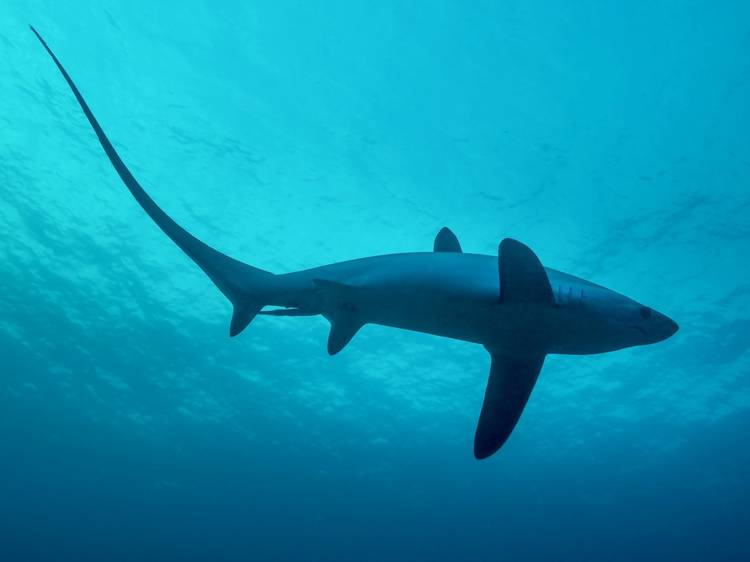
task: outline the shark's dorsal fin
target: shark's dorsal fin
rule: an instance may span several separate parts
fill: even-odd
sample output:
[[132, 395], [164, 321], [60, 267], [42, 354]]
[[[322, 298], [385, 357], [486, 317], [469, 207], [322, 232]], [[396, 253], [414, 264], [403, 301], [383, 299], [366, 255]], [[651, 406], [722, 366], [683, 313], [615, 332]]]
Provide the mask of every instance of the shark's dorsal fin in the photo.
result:
[[518, 421], [531, 393], [544, 361], [544, 354], [536, 354], [524, 357], [506, 357], [499, 353], [490, 351], [492, 359], [489, 377], [482, 408], [475, 435], [474, 454], [477, 459], [484, 459], [496, 452], [507, 440]]
[[321, 279], [313, 279], [314, 283], [325, 296], [325, 308], [323, 315], [331, 324], [327, 346], [327, 350], [330, 355], [335, 355], [344, 348], [364, 324], [357, 308], [350, 296], [352, 292], [358, 290], [354, 287], [340, 282]]
[[527, 246], [513, 239], [507, 238], [500, 242], [498, 256], [498, 262], [500, 282], [500, 303], [522, 302], [553, 303], [553, 292], [545, 270], [536, 254]]
[[435, 238], [433, 248], [433, 252], [447, 252], [462, 253], [462, 249], [456, 235], [447, 227], [443, 227], [438, 233]]

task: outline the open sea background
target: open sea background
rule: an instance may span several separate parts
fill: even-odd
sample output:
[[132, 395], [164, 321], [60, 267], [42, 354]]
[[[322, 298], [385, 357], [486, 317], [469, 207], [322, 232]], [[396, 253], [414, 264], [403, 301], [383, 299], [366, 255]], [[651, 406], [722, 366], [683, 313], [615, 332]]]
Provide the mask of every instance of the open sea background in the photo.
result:
[[[750, 3], [701, 0], [580, 1], [163, 1], [0, 1], [0, 560], [546, 561], [750, 560], [750, 269]], [[210, 282], [150, 221], [119, 182], [65, 83], [26, 25], [37, 26], [69, 70], [127, 163], [161, 206], [190, 231], [216, 248], [256, 266], [282, 272], [373, 254], [429, 250], [437, 229], [448, 224], [468, 251], [494, 254], [501, 237], [512, 236], [532, 246], [545, 264], [611, 287], [675, 318], [682, 330], [667, 342], [596, 357], [550, 356], [522, 419], [506, 446], [487, 462], [472, 459], [472, 441], [488, 370], [488, 356], [480, 346], [369, 325], [335, 358], [324, 352], [328, 326], [322, 318], [258, 318], [238, 339], [227, 338], [230, 306]]]

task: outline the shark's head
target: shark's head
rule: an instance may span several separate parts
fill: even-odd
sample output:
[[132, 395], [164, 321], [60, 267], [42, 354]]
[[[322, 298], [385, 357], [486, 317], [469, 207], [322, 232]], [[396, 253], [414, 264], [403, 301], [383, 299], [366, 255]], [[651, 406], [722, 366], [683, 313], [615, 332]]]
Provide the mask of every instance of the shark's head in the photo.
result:
[[569, 310], [572, 321], [569, 345], [580, 348], [579, 353], [599, 353], [629, 347], [657, 343], [670, 337], [678, 331], [678, 324], [666, 315], [612, 290], [577, 279], [578, 283], [564, 284], [556, 293], [556, 300], [560, 308]]
[[597, 287], [593, 290], [588, 288], [589, 296], [585, 308], [588, 308], [588, 313], [602, 338], [601, 343], [605, 346], [615, 349], [656, 343], [664, 340], [675, 334], [679, 328], [678, 324], [666, 315], [623, 295], [602, 287]]
[[609, 328], [624, 347], [657, 343], [670, 337], [678, 331], [679, 327], [676, 322], [664, 314], [620, 294], [609, 291], [610, 295], [604, 311], [607, 315]]

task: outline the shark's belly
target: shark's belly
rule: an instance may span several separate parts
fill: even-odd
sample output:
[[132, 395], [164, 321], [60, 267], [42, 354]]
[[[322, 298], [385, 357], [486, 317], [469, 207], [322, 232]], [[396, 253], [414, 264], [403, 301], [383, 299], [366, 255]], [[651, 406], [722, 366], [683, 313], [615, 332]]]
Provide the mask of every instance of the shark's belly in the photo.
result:
[[366, 322], [442, 336], [477, 343], [487, 343], [492, 336], [497, 333], [497, 302], [490, 299], [463, 298], [450, 292], [430, 291], [414, 291], [404, 290], [396, 292], [391, 291], [381, 296], [376, 294], [364, 296], [356, 301], [357, 308]]
[[[356, 313], [363, 322], [383, 325], [479, 343], [487, 343], [489, 338], [498, 333], [498, 306], [499, 284], [496, 258], [474, 254], [454, 255], [421, 253], [383, 256], [340, 263], [293, 274], [289, 277], [288, 299], [283, 305], [301, 307], [330, 317], [342, 310]], [[316, 279], [333, 283], [324, 287], [316, 286]]]

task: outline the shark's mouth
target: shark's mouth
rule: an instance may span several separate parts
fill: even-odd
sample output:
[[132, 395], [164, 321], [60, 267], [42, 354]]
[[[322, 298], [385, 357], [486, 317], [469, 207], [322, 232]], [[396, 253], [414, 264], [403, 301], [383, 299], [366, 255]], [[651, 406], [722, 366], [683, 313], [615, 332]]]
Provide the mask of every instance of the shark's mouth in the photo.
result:
[[639, 332], [644, 336], [648, 336], [647, 332], [641, 327], [636, 325], [631, 325], [629, 327]]

